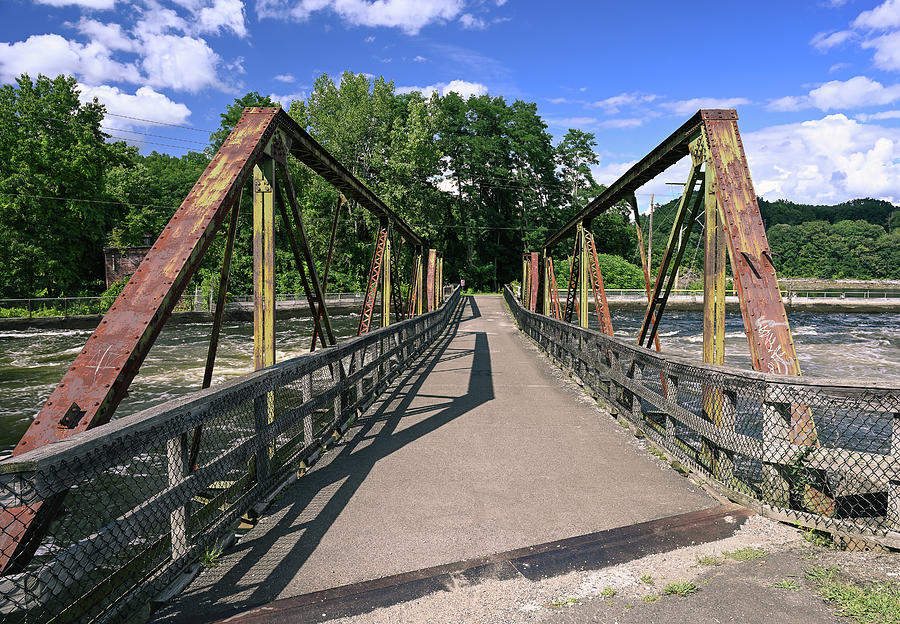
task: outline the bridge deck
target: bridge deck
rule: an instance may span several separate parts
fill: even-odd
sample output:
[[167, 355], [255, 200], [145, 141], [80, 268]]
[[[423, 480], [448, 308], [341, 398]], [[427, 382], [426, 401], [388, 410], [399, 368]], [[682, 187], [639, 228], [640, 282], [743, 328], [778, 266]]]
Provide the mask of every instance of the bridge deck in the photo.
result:
[[199, 621], [223, 617], [276, 599], [700, 509], [718, 504], [695, 486], [635, 448], [633, 440], [578, 389], [560, 382], [558, 371], [517, 330], [500, 296], [465, 297], [459, 320], [399, 379], [309, 474], [283, 492], [256, 527], [157, 616], [159, 621]]

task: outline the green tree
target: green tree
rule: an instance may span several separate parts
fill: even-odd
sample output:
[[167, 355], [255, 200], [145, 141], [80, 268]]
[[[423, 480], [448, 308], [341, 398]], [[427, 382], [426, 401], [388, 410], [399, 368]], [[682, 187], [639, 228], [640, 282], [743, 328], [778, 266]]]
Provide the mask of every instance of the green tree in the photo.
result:
[[127, 149], [123, 143], [109, 144], [100, 128], [105, 108], [96, 101], [80, 103], [75, 78], [61, 76], [52, 79], [40, 74], [35, 81], [23, 74], [14, 83], [0, 86], [0, 293], [6, 296], [31, 296], [72, 294], [100, 281], [103, 275], [102, 248], [108, 231], [121, 215], [119, 207], [105, 203], [107, 170], [128, 162], [133, 150]]

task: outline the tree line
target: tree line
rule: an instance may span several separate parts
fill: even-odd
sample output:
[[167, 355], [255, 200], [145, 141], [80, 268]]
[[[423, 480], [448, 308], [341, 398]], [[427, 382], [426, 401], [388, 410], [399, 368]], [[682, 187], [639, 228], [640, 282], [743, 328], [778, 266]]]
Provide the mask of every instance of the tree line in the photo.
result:
[[[535, 104], [501, 97], [398, 93], [392, 81], [346, 72], [337, 79], [322, 74], [305, 100], [293, 102], [287, 112], [359, 179], [363, 181], [444, 256], [447, 280], [463, 279], [476, 290], [492, 290], [519, 278], [522, 251], [539, 249], [543, 240], [603, 189], [591, 176], [591, 166], [597, 164], [595, 135], [571, 128], [555, 146]], [[255, 91], [237, 99], [222, 112], [219, 128], [209, 136], [208, 146], [178, 157], [156, 152], [145, 155], [104, 131], [104, 107], [96, 101], [80, 103], [74, 77], [23, 76], [0, 88], [0, 297], [73, 296], [103, 291], [103, 247], [126, 248], [156, 238], [247, 107], [279, 105]], [[643, 283], [635, 232], [626, 206], [618, 206], [597, 218], [592, 224], [607, 288], [641, 288]], [[341, 207], [336, 250], [330, 273], [329, 291], [363, 290], [378, 220], [350, 202]], [[291, 172], [315, 257], [324, 260], [338, 194], [329, 184], [300, 163], [292, 163]], [[229, 290], [245, 294], [252, 290], [251, 193], [244, 193]], [[779, 223], [770, 229], [774, 247], [810, 242], [781, 228], [806, 227], [807, 208], [786, 202], [762, 203], [765, 218]], [[276, 223], [276, 287], [279, 292], [300, 292], [300, 278], [280, 224]], [[224, 230], [215, 238], [191, 286], [207, 291], [217, 282], [224, 249]], [[656, 264], [667, 239], [666, 217], [672, 205], [657, 210], [654, 237]], [[866, 229], [875, 239], [873, 254], [896, 252], [896, 240]], [[568, 248], [554, 250], [560, 287], [565, 288]], [[864, 253], [850, 271], [889, 265], [890, 259], [874, 262]], [[810, 263], [789, 264], [790, 251], [777, 255], [787, 271], [813, 270]], [[869, 200], [861, 200], [857, 215], [869, 215]], [[883, 207], [875, 206], [872, 219], [884, 219]], [[702, 249], [691, 259], [702, 268]], [[408, 260], [409, 248], [399, 251]]]

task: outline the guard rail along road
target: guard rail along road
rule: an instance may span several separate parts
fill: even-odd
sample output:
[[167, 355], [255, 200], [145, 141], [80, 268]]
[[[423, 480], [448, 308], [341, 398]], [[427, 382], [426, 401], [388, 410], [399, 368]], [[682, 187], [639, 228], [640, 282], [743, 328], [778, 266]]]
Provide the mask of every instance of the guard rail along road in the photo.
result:
[[[354, 338], [336, 346], [280, 363], [218, 386], [151, 408], [0, 462], [0, 506], [8, 511], [65, 496], [65, 513], [52, 523], [26, 570], [0, 578], [0, 618], [6, 622], [59, 622], [120, 621], [145, 611], [148, 604], [187, 582], [202, 564], [211, 565], [243, 517], [252, 520], [280, 490], [312, 465], [331, 441], [337, 440], [398, 374], [444, 330], [460, 300], [458, 287], [440, 309]], [[188, 466], [190, 434], [202, 426], [204, 433], [196, 465]]]
[[[770, 517], [814, 529], [827, 531], [841, 538], [900, 548], [900, 390], [895, 383], [782, 376], [694, 362], [682, 357], [664, 355], [610, 336], [525, 310], [508, 286], [503, 294], [519, 328], [591, 394], [608, 405], [613, 415], [627, 420], [630, 425], [729, 498]], [[818, 447], [791, 443], [791, 411], [810, 409], [818, 430]]]

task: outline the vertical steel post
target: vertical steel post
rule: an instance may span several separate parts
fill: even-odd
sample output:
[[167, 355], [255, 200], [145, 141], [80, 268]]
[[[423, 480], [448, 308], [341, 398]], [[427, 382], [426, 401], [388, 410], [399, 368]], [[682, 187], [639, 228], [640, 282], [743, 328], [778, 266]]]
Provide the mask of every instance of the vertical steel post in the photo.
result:
[[577, 235], [579, 238], [579, 252], [578, 257], [573, 261], [578, 263], [579, 271], [578, 277], [579, 309], [579, 320], [581, 327], [587, 328], [589, 324], [588, 271], [589, 271], [588, 258], [587, 232], [584, 223], [578, 225]]
[[390, 324], [391, 292], [391, 235], [389, 223], [383, 222], [382, 227], [387, 229], [387, 234], [384, 247], [382, 271], [381, 299], [382, 313], [381, 326], [386, 327]]
[[427, 269], [426, 286], [426, 298], [427, 312], [430, 312], [436, 309], [435, 302], [435, 294], [436, 262], [437, 258], [435, 249], [429, 249], [428, 252]]
[[705, 363], [724, 365], [725, 301], [726, 269], [726, 234], [723, 229], [723, 222], [719, 219], [715, 185], [715, 168], [707, 167], [705, 173], [706, 177], [705, 190], [704, 294], [703, 343], [703, 358]]
[[[274, 283], [274, 198], [275, 182], [274, 161], [271, 157], [263, 156], [254, 168], [253, 181], [254, 324], [254, 369], [258, 370], [275, 363], [274, 315], [275, 310]], [[254, 400], [254, 422], [258, 434], [274, 420], [274, 395], [269, 393]], [[270, 472], [270, 462], [275, 449], [271, 445], [256, 454], [255, 477], [259, 483], [265, 482]]]
[[548, 255], [546, 248], [543, 248], [541, 254], [541, 263], [543, 270], [542, 306], [542, 312], [546, 315], [551, 316], [550, 299], [550, 262], [552, 262]]
[[274, 160], [264, 155], [254, 168], [253, 223], [254, 284], [254, 370], [275, 364], [274, 319], [275, 306], [274, 289]]

